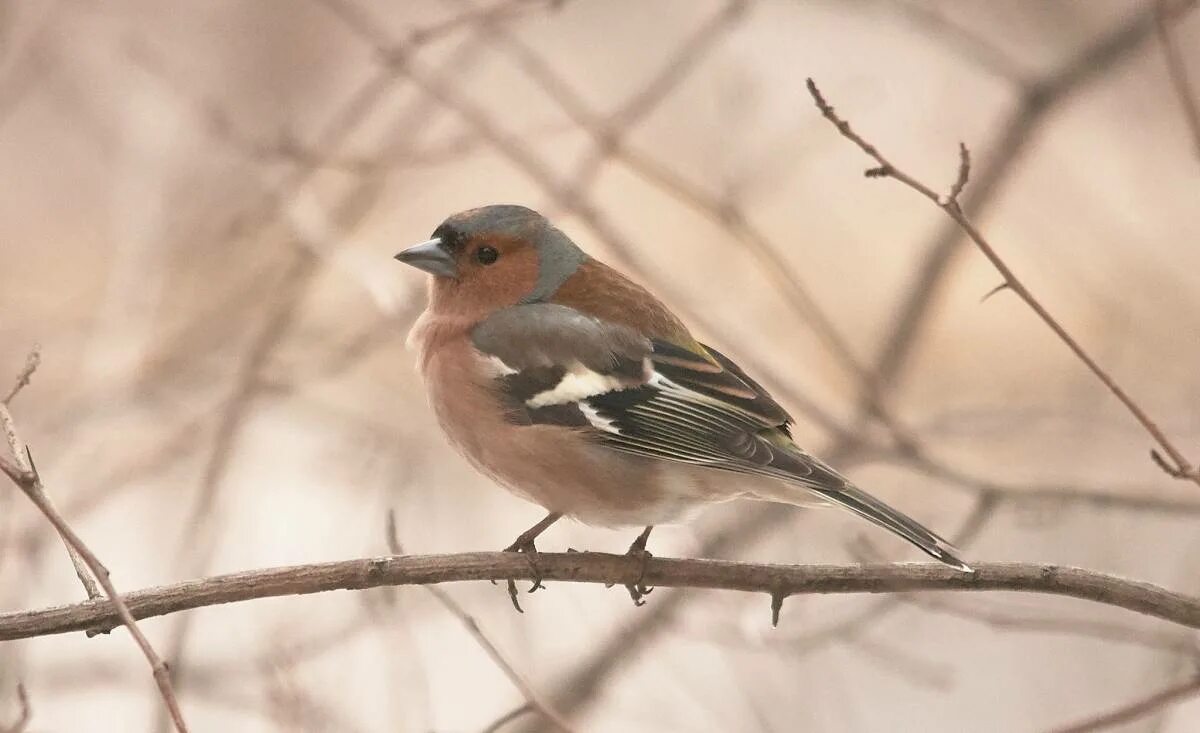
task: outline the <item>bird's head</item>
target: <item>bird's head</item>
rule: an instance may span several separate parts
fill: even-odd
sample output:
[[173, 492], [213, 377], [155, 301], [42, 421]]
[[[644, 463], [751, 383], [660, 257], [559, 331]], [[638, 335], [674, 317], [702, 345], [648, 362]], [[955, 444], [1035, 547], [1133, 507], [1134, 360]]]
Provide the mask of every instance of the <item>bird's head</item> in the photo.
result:
[[547, 300], [589, 257], [537, 211], [515, 205], [492, 205], [460, 212], [449, 217], [433, 231], [431, 239], [402, 251], [394, 258], [431, 274], [431, 306], [434, 310], [464, 316], [482, 316], [506, 306]]

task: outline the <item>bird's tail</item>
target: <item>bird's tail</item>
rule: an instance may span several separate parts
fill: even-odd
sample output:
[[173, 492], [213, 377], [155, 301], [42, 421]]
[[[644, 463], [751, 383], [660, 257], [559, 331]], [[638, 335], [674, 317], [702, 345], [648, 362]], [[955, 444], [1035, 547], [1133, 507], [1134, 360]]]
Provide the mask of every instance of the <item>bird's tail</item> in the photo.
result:
[[797, 485], [825, 501], [845, 508], [906, 540], [933, 558], [964, 572], [973, 572], [972, 568], [961, 559], [958, 551], [951, 543], [907, 516], [858, 488], [836, 471], [811, 455], [797, 450], [775, 453], [771, 466], [782, 473], [780, 477], [789, 484], [784, 492], [766, 498], [798, 504], [806, 503], [794, 494]]
[[832, 503], [843, 507], [896, 534], [914, 545], [927, 554], [941, 562], [966, 572], [974, 572], [959, 556], [959, 551], [951, 543], [907, 516], [847, 482], [844, 487], [834, 490], [819, 489], [809, 486], [805, 487]]

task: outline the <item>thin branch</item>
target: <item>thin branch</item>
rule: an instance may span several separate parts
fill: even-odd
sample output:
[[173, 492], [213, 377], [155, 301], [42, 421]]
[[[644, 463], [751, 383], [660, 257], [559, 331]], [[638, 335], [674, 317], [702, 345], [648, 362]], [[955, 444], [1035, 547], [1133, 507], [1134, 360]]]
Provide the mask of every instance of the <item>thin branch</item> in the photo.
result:
[[[6, 475], [32, 498], [36, 494], [35, 504], [40, 501], [57, 514], [49, 497], [44, 490], [31, 458], [28, 446], [20, 436], [13, 418], [8, 409], [8, 404], [29, 381], [40, 362], [40, 348], [35, 346], [27, 357], [26, 364], [18, 376], [15, 385], [4, 402], [0, 402], [0, 426], [16, 464], [4, 460], [0, 467]], [[67, 538], [60, 532], [73, 567], [89, 599], [100, 598], [100, 591], [83, 557]]]
[[[648, 585], [756, 592], [771, 596], [806, 594], [885, 593], [925, 591], [1011, 591], [1065, 596], [1121, 608], [1193, 628], [1200, 628], [1200, 600], [1150, 584], [1077, 568], [1023, 563], [978, 563], [971, 575], [937, 563], [907, 563], [862, 566], [757, 564], [697, 559], [650, 558], [641, 579]], [[0, 641], [49, 635], [120, 624], [123, 609], [136, 618], [156, 617], [190, 609], [263, 598], [315, 593], [335, 590], [482, 580], [531, 580], [534, 572], [527, 559], [514, 553], [484, 552], [458, 554], [368, 558], [238, 572], [127, 593], [119, 607], [106, 600], [0, 614]], [[544, 553], [539, 553], [538, 568], [544, 580], [626, 586], [639, 580], [642, 567], [630, 563], [625, 555], [601, 553]]]
[[1175, 685], [1154, 693], [1147, 697], [1098, 716], [1059, 728], [1055, 729], [1053, 733], [1086, 733], [1109, 728], [1136, 720], [1163, 708], [1200, 694], [1200, 677], [1196, 677], [1185, 682]]
[[1158, 38], [1164, 54], [1169, 76], [1194, 145], [1196, 155], [1200, 160], [1200, 104], [1197, 100], [1198, 92], [1193, 87], [1188, 76], [1186, 64], [1178, 45], [1171, 33], [1168, 3], [1164, 0], [1158, 0], [1155, 4], [1155, 16]]
[[889, 177], [901, 182], [930, 200], [954, 220], [1000, 273], [1007, 284], [1071, 350], [1128, 410], [1170, 458], [1172, 463], [1156, 458], [1156, 462], [1173, 477], [1189, 480], [1200, 486], [1200, 471], [1191, 464], [1138, 403], [1128, 395], [1049, 312], [1017, 276], [966, 216], [959, 204], [958, 197], [969, 171], [970, 163], [965, 145], [960, 145], [959, 176], [949, 196], [942, 196], [904, 171], [896, 167], [871, 144], [852, 129], [826, 101], [812, 79], [807, 79], [807, 86], [819, 111], [836, 127], [841, 134], [856, 145], [879, 165], [866, 171], [867, 177]]
[[[1016, 108], [997, 126], [1002, 132], [974, 177], [975, 183], [962, 201], [962, 208], [978, 218], [992, 204], [1031, 147], [1040, 129], [1053, 117], [1053, 113], [1067, 102], [1088, 83], [1100, 78], [1131, 56], [1154, 32], [1154, 12], [1152, 8], [1137, 14], [1128, 21], [1103, 34], [1054, 71], [1026, 86]], [[921, 335], [934, 313], [933, 307], [949, 279], [964, 237], [956, 222], [948, 221], [935, 234], [915, 269], [915, 274], [900, 303], [892, 309], [895, 315], [883, 332], [888, 334], [874, 364], [873, 375], [882, 388], [897, 382], [922, 342]], [[1195, 4], [1195, 0], [1185, 0], [1168, 9], [1169, 16], [1175, 17]], [[869, 407], [869, 400], [862, 400], [859, 408]]]
[[[523, 707], [532, 709], [540, 715], [556, 729], [564, 733], [573, 733], [573, 729], [564, 719], [542, 700], [533, 687], [483, 631], [476, 619], [465, 611], [448, 593], [433, 585], [425, 585], [425, 587], [441, 605], [463, 625], [496, 666], [522, 695], [526, 701]], [[395, 556], [400, 557], [403, 553], [397, 537], [395, 514], [391, 509], [387, 514], [386, 534], [389, 551]]]
[[[186, 733], [188, 729], [183, 717], [170, 682], [168, 670], [138, 626], [134, 616], [112, 583], [107, 569], [52, 505], [42, 487], [41, 478], [32, 463], [27, 457], [31, 469], [21, 476], [13, 477], [14, 482], [39, 509], [64, 540], [82, 559], [86, 566], [100, 583], [108, 597], [107, 601], [91, 600], [86, 604], [103, 604], [110, 618], [115, 618], [114, 623], [107, 624], [107, 628], [115, 627], [118, 623], [126, 626], [149, 663], [162, 698], [170, 714], [177, 731]], [[95, 627], [84, 625], [89, 631]]]
[[22, 389], [30, 384], [31, 378], [41, 363], [40, 345], [35, 344], [28, 355], [26, 361], [25, 365], [17, 377], [14, 385], [9, 393], [3, 401], [4, 406], [9, 406], [13, 400]]

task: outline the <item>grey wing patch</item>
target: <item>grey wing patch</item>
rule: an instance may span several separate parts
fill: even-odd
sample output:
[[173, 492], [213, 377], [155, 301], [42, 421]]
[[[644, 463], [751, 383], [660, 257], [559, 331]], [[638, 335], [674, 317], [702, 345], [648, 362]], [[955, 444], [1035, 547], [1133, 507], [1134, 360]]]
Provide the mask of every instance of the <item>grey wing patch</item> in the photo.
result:
[[546, 424], [585, 429], [599, 443], [624, 452], [742, 472], [795, 478], [812, 472], [788, 453], [786, 428], [791, 419], [766, 391], [720, 353], [708, 348], [704, 354], [660, 340], [651, 341], [630, 328], [605, 322], [560, 304], [524, 304], [501, 310], [473, 329], [472, 340], [477, 349], [496, 363], [497, 371], [494, 381], [512, 422], [522, 425]]
[[610, 423], [596, 415], [585, 399], [592, 395], [639, 385], [645, 382], [650, 370], [647, 357], [651, 349], [649, 340], [627, 327], [605, 322], [563, 305], [538, 303], [513, 306], [502, 310], [482, 322], [472, 332], [472, 344], [496, 366], [495, 386], [506, 407], [509, 420], [520, 425], [546, 424], [577, 428], [611, 429]]
[[500, 310], [474, 328], [471, 339], [477, 349], [498, 359], [511, 369], [519, 371], [532, 367], [565, 366], [577, 363], [600, 374], [613, 374], [630, 377], [642, 377], [644, 370], [644, 360], [651, 350], [650, 341], [631, 328], [605, 322], [569, 307], [556, 304], [538, 303], [513, 306]]

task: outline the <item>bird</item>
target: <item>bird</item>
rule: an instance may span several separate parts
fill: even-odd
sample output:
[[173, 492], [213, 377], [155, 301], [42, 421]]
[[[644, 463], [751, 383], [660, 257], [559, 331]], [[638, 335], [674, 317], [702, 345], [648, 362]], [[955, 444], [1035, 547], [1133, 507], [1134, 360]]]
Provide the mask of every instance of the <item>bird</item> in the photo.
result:
[[[706, 504], [744, 498], [801, 506], [823, 503], [842, 507], [899, 536], [937, 560], [965, 572], [973, 572], [950, 542], [863, 490], [792, 440], [793, 419], [769, 393], [730, 358], [695, 338], [681, 319], [644, 287], [585, 252], [540, 213], [521, 205], [497, 204], [454, 213], [434, 229], [430, 239], [395, 254], [396, 260], [428, 273], [428, 302], [409, 334], [432, 410], [450, 444], [477, 470], [511, 492], [546, 509], [545, 517], [517, 537], [505, 551], [525, 553], [534, 565], [534, 590], [541, 586], [535, 563], [538, 536], [565, 515], [590, 525], [643, 528], [627, 554], [642, 556], [644, 574], [649, 534], [655, 525], [681, 521]], [[628, 587], [636, 605], [647, 591], [639, 582]]]

